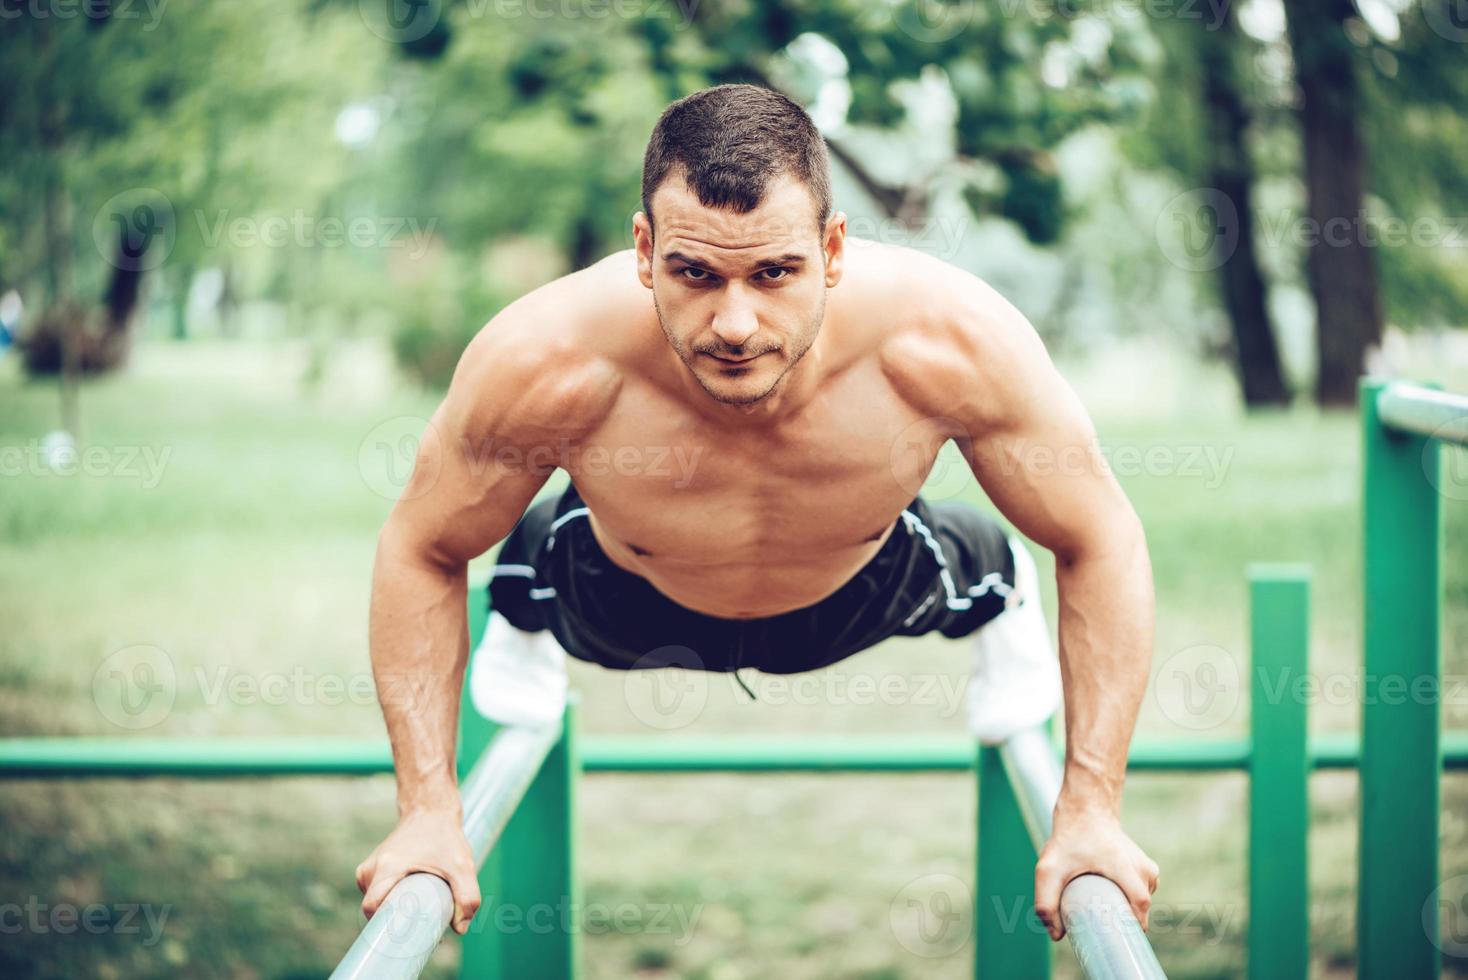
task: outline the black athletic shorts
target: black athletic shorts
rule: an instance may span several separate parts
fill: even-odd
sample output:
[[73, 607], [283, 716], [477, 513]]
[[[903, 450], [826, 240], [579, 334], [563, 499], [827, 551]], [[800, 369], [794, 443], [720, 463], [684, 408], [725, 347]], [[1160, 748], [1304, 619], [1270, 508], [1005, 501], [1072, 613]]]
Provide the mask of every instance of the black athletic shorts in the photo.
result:
[[968, 635], [1002, 612], [1014, 583], [1014, 562], [1002, 526], [965, 503], [912, 501], [878, 552], [857, 574], [828, 597], [812, 605], [767, 618], [726, 619], [687, 609], [658, 591], [650, 582], [613, 564], [599, 545], [589, 525], [587, 508], [572, 484], [560, 495], [533, 503], [503, 544], [489, 586], [490, 606], [520, 630], [549, 630], [571, 656], [620, 670], [673, 666], [724, 672], [749, 667], [776, 674], [796, 673], [830, 665], [892, 636], [914, 636], [936, 631], [952, 638]]

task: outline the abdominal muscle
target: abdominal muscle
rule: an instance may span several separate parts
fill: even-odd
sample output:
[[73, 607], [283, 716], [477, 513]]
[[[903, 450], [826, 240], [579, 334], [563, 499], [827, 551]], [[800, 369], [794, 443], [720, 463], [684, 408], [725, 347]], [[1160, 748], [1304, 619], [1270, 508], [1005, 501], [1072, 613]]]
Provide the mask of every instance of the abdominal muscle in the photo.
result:
[[[758, 559], [721, 562], [699, 561], [651, 553], [640, 553], [632, 544], [617, 539], [593, 514], [590, 525], [599, 544], [613, 564], [648, 581], [661, 593], [685, 608], [719, 618], [736, 619], [766, 618], [815, 604], [837, 591], [874, 557], [891, 534], [895, 522], [878, 535], [840, 547], [827, 547], [817, 554], [803, 554], [799, 541], [763, 548]], [[738, 555], [747, 550], [735, 546], [725, 551]]]

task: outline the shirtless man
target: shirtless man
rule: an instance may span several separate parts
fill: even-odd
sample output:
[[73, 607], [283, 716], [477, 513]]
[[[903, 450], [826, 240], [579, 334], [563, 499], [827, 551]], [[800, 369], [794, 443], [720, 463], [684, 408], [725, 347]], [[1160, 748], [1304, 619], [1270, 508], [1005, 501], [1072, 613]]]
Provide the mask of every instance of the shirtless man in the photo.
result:
[[[423, 439], [413, 476], [381, 532], [374, 571], [369, 642], [396, 765], [400, 823], [357, 871], [368, 916], [407, 872], [429, 870], [451, 884], [461, 934], [481, 902], [455, 782], [456, 723], [467, 658], [466, 563], [504, 539], [492, 584], [491, 641], [476, 656], [475, 675], [487, 657], [541, 671], [562, 652], [616, 669], [668, 666], [787, 673], [824, 667], [891, 636], [938, 632], [975, 641], [975, 666], [992, 677], [1025, 658], [1049, 657], [1056, 690], [1051, 698], [1042, 668], [1025, 703], [1037, 717], [1004, 719], [977, 674], [970, 687], [970, 727], [988, 742], [1049, 717], [1063, 687], [1067, 749], [1053, 832], [1036, 864], [1036, 913], [1060, 940], [1059, 894], [1074, 876], [1095, 871], [1120, 885], [1144, 928], [1159, 869], [1120, 827], [1127, 750], [1150, 669], [1154, 593], [1140, 520], [1100, 459], [1091, 422], [1023, 316], [978, 278], [916, 251], [846, 238], [845, 215], [832, 211], [825, 144], [802, 108], [770, 90], [740, 85], [705, 89], [669, 106], [647, 145], [634, 247], [533, 291], [497, 314], [469, 345]], [[1055, 553], [1060, 608], [1058, 669], [1044, 633], [1030, 555], [995, 522], [966, 504], [925, 502], [916, 493], [945, 442], [953, 439], [992, 502], [1021, 533]], [[492, 717], [514, 714], [514, 671], [472, 679], [475, 704]], [[530, 506], [557, 465], [569, 471], [569, 490]], [[420, 693], [409, 707], [389, 695], [399, 681]]]

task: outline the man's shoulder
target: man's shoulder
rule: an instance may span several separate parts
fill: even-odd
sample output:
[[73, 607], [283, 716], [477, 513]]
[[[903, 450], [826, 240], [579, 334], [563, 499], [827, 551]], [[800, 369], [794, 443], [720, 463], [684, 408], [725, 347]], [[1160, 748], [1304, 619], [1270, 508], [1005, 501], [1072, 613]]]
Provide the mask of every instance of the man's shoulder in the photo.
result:
[[848, 239], [847, 266], [841, 287], [850, 287], [844, 301], [849, 311], [874, 329], [884, 341], [926, 340], [947, 341], [961, 340], [966, 333], [994, 333], [990, 327], [997, 324], [1001, 330], [1018, 312], [981, 277], [947, 260], [912, 247], [858, 239]]
[[529, 356], [538, 352], [544, 358], [556, 360], [579, 357], [622, 357], [649, 339], [647, 327], [656, 325], [655, 311], [649, 291], [637, 280], [634, 252], [627, 250], [612, 254], [583, 269], [560, 276], [519, 297], [494, 316], [478, 333], [473, 342], [488, 347], [516, 346]]
[[1026, 317], [982, 278], [939, 257], [906, 246], [862, 242], [856, 250], [851, 270], [857, 277], [850, 304], [870, 318], [878, 336], [876, 350], [881, 368], [902, 397], [929, 415], [963, 411], [973, 419], [1002, 413], [1011, 396], [1022, 396], [1031, 380], [1043, 374], [1036, 367], [1049, 361], [1041, 342]]
[[613, 254], [588, 267], [560, 277], [528, 292], [504, 308], [477, 332], [463, 354], [453, 381], [468, 409], [488, 423], [553, 438], [592, 428], [609, 413], [640, 348], [649, 344], [648, 327], [661, 340], [650, 297], [636, 278], [629, 252]]

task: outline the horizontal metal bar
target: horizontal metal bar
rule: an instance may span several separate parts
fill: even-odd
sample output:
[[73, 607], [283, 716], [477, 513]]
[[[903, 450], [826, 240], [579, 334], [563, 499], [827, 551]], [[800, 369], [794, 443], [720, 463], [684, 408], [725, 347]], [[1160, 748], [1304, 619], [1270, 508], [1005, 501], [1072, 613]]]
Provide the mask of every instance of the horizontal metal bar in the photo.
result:
[[[1148, 940], [1119, 885], [1097, 874], [1084, 874], [1072, 880], [1060, 894], [1060, 913], [1066, 932], [1084, 975], [1090, 980], [1165, 980], [1165, 975]], [[1060, 793], [1062, 773], [1059, 757], [1044, 729], [1034, 728], [1016, 734], [998, 748], [1036, 853], [1042, 850], [1051, 835], [1053, 810]]]
[[1382, 389], [1377, 396], [1377, 412], [1382, 424], [1389, 428], [1431, 437], [1459, 445], [1468, 445], [1468, 396], [1446, 392], [1404, 383], [1393, 383]]
[[[406, 876], [391, 890], [372, 919], [368, 921], [331, 976], [332, 980], [411, 980], [418, 977], [445, 932], [452, 917], [453, 903], [449, 885], [439, 876], [421, 872]], [[461, 787], [464, 833], [471, 846], [476, 867], [483, 863], [562, 731], [560, 726], [536, 729], [505, 727], [498, 730]]]
[[[0, 740], [0, 779], [116, 776], [231, 777], [367, 775], [392, 772], [391, 755], [387, 741], [305, 737], [184, 739], [178, 738], [15, 737]], [[819, 737], [664, 738], [653, 736], [602, 736], [583, 739], [581, 753], [584, 772], [932, 772], [972, 770], [974, 762], [973, 742], [963, 736]], [[1133, 744], [1128, 765], [1132, 771], [1202, 772], [1246, 770], [1249, 760], [1248, 740], [1200, 739], [1186, 742], [1140, 741]], [[1359, 736], [1347, 733], [1314, 736], [1308, 746], [1315, 769], [1354, 769], [1359, 757]], [[1450, 770], [1468, 770], [1468, 731], [1443, 733], [1444, 768]]]
[[581, 744], [582, 765], [585, 772], [853, 771], [970, 771], [975, 764], [974, 742], [969, 738], [942, 736], [892, 736], [883, 738], [803, 735], [729, 738], [620, 736], [586, 737]]
[[0, 775], [7, 778], [103, 776], [235, 777], [303, 775], [369, 775], [394, 771], [388, 741], [300, 736], [196, 739], [161, 737], [23, 737], [0, 739]]

